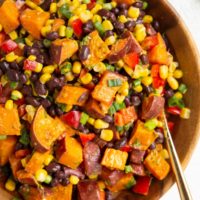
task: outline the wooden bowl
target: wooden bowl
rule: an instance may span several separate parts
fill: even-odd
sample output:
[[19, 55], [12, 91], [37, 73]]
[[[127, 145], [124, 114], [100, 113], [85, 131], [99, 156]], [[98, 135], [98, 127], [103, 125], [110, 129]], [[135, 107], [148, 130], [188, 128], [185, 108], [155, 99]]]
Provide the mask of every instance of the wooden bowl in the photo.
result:
[[[191, 108], [192, 112], [190, 120], [177, 120], [176, 127], [173, 136], [174, 142], [181, 162], [184, 169], [186, 167], [190, 159], [194, 149], [198, 141], [200, 133], [200, 77], [200, 64], [199, 55], [196, 47], [193, 41], [189, 32], [186, 28], [183, 22], [180, 17], [173, 8], [166, 0], [162, 1], [158, 0], [149, 0], [150, 13], [157, 19], [158, 19], [161, 25], [161, 30], [165, 32], [170, 42], [176, 57], [184, 73], [183, 81], [186, 83], [189, 89], [185, 97], [186, 105]], [[126, 192], [124, 191], [117, 195], [115, 199], [120, 200], [157, 200], [171, 187], [174, 182], [173, 173], [172, 173], [162, 182], [158, 181], [154, 181], [151, 186], [149, 195], [146, 197], [136, 195], [130, 192]], [[0, 200], [11, 200], [11, 196], [4, 191], [0, 191]]]

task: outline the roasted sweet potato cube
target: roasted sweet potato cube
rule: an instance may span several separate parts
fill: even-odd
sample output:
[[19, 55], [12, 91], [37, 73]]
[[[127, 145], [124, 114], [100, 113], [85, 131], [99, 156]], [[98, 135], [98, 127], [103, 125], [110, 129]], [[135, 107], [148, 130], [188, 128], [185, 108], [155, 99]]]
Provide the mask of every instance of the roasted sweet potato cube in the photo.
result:
[[36, 39], [40, 39], [41, 37], [41, 30], [43, 26], [44, 26], [46, 22], [49, 18], [50, 17], [50, 13], [48, 12], [39, 11], [35, 10], [27, 9], [21, 13], [20, 18], [21, 23], [24, 29]]
[[104, 154], [103, 158], [101, 162], [102, 165], [111, 169], [115, 169], [124, 170], [126, 162], [128, 157], [128, 153], [127, 152], [119, 151], [121, 150], [116, 150], [111, 148], [107, 148]]
[[146, 167], [157, 179], [162, 180], [166, 177], [170, 170], [170, 166], [166, 160], [161, 156], [157, 150], [152, 150], [148, 155], [145, 160], [144, 163], [144, 164]]
[[9, 110], [1, 106], [0, 107], [0, 135], [20, 135], [21, 124], [20, 123], [18, 112], [16, 108], [14, 108], [11, 110]]
[[14, 154], [12, 154], [9, 158], [9, 162], [11, 167], [12, 173], [13, 174], [15, 178], [17, 178], [17, 174], [16, 174], [18, 170], [20, 170], [22, 168], [21, 159], [20, 158], [16, 158]]
[[2, 166], [6, 164], [9, 160], [9, 158], [12, 154], [14, 150], [17, 140], [18, 139], [14, 136], [8, 136], [6, 139], [2, 140], [0, 140], [0, 166]]
[[88, 35], [89, 41], [90, 56], [84, 61], [83, 62], [84, 65], [89, 66], [93, 66], [104, 60], [110, 52], [110, 51], [106, 43], [102, 40], [97, 31], [94, 31]]
[[125, 3], [129, 5], [133, 4], [135, 1], [136, 0], [114, 0], [115, 2], [120, 3]]
[[60, 26], [65, 24], [65, 21], [64, 20], [60, 18], [56, 18], [55, 20], [54, 18], [54, 21], [52, 25], [52, 31], [58, 31], [58, 30]]
[[24, 184], [33, 185], [37, 185], [37, 180], [36, 180], [34, 175], [31, 173], [27, 172], [24, 170], [20, 170], [16, 172], [16, 177], [19, 182]]
[[62, 63], [67, 59], [71, 57], [72, 55], [78, 51], [78, 44], [76, 40], [68, 39], [57, 39], [51, 43], [50, 53], [52, 58], [53, 63], [57, 64], [61, 64]]
[[25, 167], [25, 171], [30, 173], [34, 175], [35, 175], [36, 171], [43, 168], [44, 167], [44, 163], [46, 159], [49, 155], [50, 153], [49, 151], [45, 153], [42, 153], [35, 151], [32, 156], [28, 162]]
[[56, 151], [56, 156], [59, 163], [67, 166], [73, 169], [75, 169], [80, 165], [83, 160], [83, 152], [81, 144], [74, 138], [70, 137], [67, 134], [66, 137], [62, 140], [61, 141], [57, 150]]
[[20, 24], [18, 19], [19, 15], [19, 12], [14, 1], [12, 0], [5, 0], [1, 6], [0, 9], [0, 23], [3, 27], [3, 28], [6, 33], [10, 33], [10, 32], [15, 30], [19, 25]]
[[140, 150], [147, 150], [148, 148], [154, 141], [158, 136], [157, 135], [155, 132], [150, 130], [145, 127], [143, 122], [139, 120], [138, 120], [133, 130], [131, 137], [129, 141], [129, 145], [131, 145]]
[[89, 90], [81, 87], [78, 87], [67, 85], [62, 88], [62, 89], [59, 93], [56, 99], [56, 102], [70, 105], [74, 105], [83, 106], [87, 100], [89, 96]]

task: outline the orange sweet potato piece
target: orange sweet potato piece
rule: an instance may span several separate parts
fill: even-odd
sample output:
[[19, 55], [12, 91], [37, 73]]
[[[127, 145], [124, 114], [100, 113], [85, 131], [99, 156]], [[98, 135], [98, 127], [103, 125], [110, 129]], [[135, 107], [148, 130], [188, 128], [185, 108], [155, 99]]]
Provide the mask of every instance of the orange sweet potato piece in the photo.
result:
[[78, 131], [72, 128], [72, 127], [65, 123], [64, 124], [65, 128], [65, 132], [67, 135], [71, 137], [72, 136], [74, 136], [77, 132]]
[[0, 9], [0, 23], [3, 27], [5, 32], [8, 33], [9, 33], [17, 28], [19, 25], [20, 24], [18, 19], [19, 15], [19, 12], [16, 6], [14, 1], [12, 0], [5, 0], [1, 6]]
[[14, 154], [12, 154], [9, 158], [9, 162], [11, 167], [12, 173], [16, 179], [17, 175], [18, 174], [16, 174], [18, 170], [22, 168], [21, 159], [20, 158], [16, 158]]
[[120, 4], [121, 3], [125, 3], [129, 5], [133, 4], [135, 1], [136, 0], [113, 0], [116, 2]]
[[131, 135], [131, 137], [129, 141], [129, 145], [133, 145], [135, 149], [136, 148], [140, 150], [147, 150], [148, 148], [154, 141], [158, 136], [157, 135], [154, 131], [148, 130], [148, 129], [144, 127], [144, 123], [142, 121], [138, 120], [135, 126]]
[[32, 156], [28, 162], [25, 167], [25, 171], [30, 173], [34, 175], [36, 172], [38, 170], [44, 167], [44, 163], [47, 157], [49, 156], [50, 152], [51, 151], [45, 152], [47, 153], [42, 153], [35, 151]]
[[76, 105], [83, 106], [87, 100], [89, 96], [89, 90], [81, 87], [77, 87], [68, 85], [65, 85], [59, 93], [56, 99], [56, 102], [71, 105]]
[[55, 31], [57, 31], [58, 30], [60, 26], [65, 24], [65, 21], [63, 19], [57, 18], [59, 19], [55, 19], [52, 25], [52, 32]]
[[69, 39], [65, 38], [67, 39], [57, 39], [51, 43], [50, 53], [52, 58], [52, 62], [56, 64], [60, 64], [64, 62], [65, 60], [69, 58], [78, 51], [78, 44], [76, 40]]
[[150, 152], [146, 158], [144, 162], [144, 164], [146, 167], [157, 179], [162, 180], [166, 177], [170, 170], [170, 166], [166, 160], [161, 156], [157, 150], [154, 150]]
[[35, 4], [40, 5], [43, 1], [44, 0], [32, 0]]
[[27, 9], [21, 13], [20, 18], [21, 23], [24, 29], [30, 33], [35, 39], [40, 39], [41, 37], [41, 30], [43, 26], [44, 26], [46, 22], [49, 18], [51, 13], [47, 12], [40, 11]]
[[12, 154], [14, 150], [15, 145], [17, 141], [17, 138], [14, 136], [8, 136], [6, 139], [2, 140], [0, 140], [0, 166], [2, 166], [6, 164], [9, 160], [9, 158]]
[[16, 172], [16, 177], [19, 182], [24, 184], [33, 185], [37, 185], [37, 181], [32, 173], [27, 172], [24, 170], [20, 170]]
[[9, 110], [1, 106], [0, 107], [0, 135], [20, 135], [21, 124], [20, 123], [18, 112], [16, 108], [14, 108], [11, 110]]
[[54, 119], [50, 117], [42, 106], [40, 106], [37, 110], [34, 117], [31, 128], [31, 140], [32, 144], [35, 148], [37, 150], [41, 152], [44, 152], [49, 150], [55, 141], [56, 140], [57, 140], [59, 136], [63, 134], [65, 130], [65, 126], [61, 121], [60, 119], [56, 118]]
[[83, 160], [83, 152], [81, 144], [74, 138], [70, 137], [66, 135], [66, 136], [61, 142], [57, 150], [56, 151], [56, 156], [59, 163], [67, 166], [73, 169], [75, 169], [80, 165]]
[[83, 62], [84, 65], [89, 66], [93, 66], [104, 60], [110, 52], [110, 51], [106, 43], [102, 40], [97, 31], [93, 31], [88, 35], [89, 37], [89, 46], [88, 44], [90, 51], [90, 56], [84, 61]]
[[106, 167], [111, 169], [115, 169], [124, 170], [126, 162], [128, 157], [128, 153], [126, 152], [125, 152], [118, 150], [110, 148], [107, 148], [104, 154], [103, 158], [101, 162], [101, 166], [102, 165]]

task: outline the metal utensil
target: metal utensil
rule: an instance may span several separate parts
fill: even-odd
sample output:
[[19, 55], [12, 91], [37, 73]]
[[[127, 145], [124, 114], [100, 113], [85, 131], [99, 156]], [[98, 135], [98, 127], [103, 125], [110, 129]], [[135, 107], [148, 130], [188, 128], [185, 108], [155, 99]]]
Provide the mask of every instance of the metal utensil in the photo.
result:
[[178, 156], [172, 139], [171, 134], [169, 130], [165, 113], [163, 111], [163, 117], [164, 133], [166, 144], [168, 150], [171, 163], [172, 168], [174, 173], [178, 188], [180, 195], [181, 200], [192, 200], [192, 197], [189, 189], [183, 172]]

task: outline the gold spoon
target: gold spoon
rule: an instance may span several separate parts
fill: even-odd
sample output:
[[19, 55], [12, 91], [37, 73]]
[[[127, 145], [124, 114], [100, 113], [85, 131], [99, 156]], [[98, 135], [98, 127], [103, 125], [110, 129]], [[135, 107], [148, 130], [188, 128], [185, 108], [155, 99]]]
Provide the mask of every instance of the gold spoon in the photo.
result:
[[169, 130], [165, 113], [163, 111], [163, 116], [162, 114], [163, 119], [164, 131], [164, 135], [166, 143], [166, 144], [169, 154], [171, 164], [175, 177], [180, 195], [181, 200], [192, 200], [192, 197], [188, 186], [182, 169], [177, 153], [172, 139], [171, 134]]

